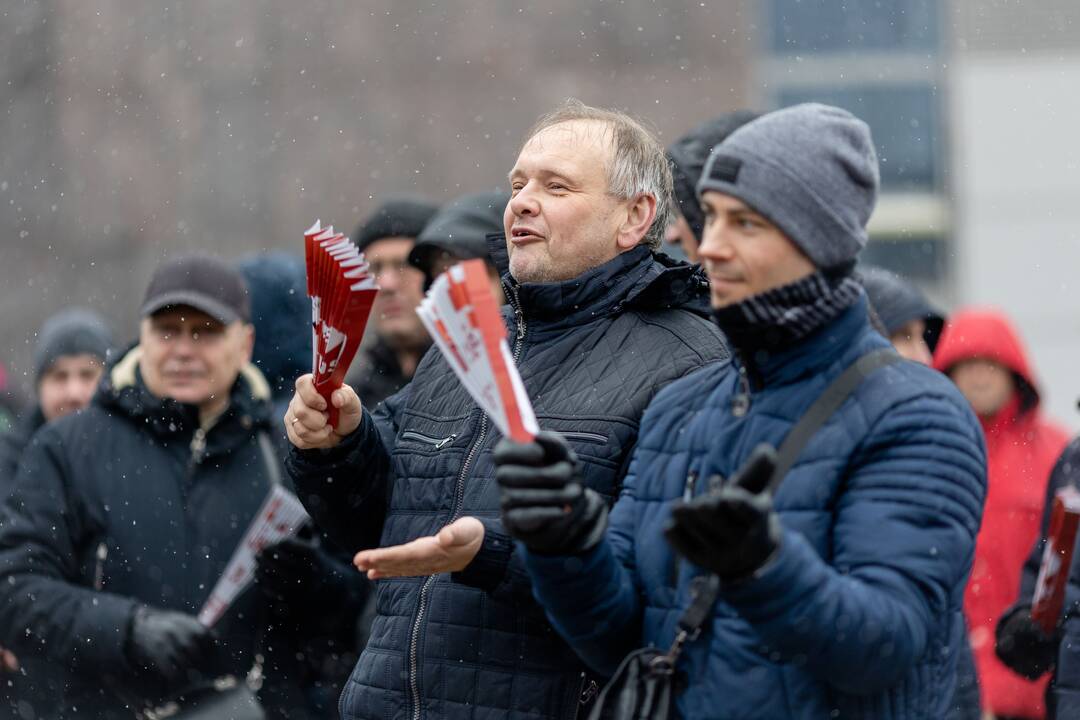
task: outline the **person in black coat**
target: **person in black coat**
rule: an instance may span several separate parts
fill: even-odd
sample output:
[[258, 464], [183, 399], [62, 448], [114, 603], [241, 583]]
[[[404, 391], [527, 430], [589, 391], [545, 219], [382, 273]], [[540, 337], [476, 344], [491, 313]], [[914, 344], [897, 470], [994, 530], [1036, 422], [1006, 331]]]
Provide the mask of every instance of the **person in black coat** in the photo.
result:
[[866, 291], [873, 311], [880, 322], [886, 336], [901, 356], [931, 366], [933, 353], [943, 328], [945, 320], [943, 313], [932, 306], [923, 294], [913, 283], [886, 269], [870, 266], [862, 266], [855, 275]]
[[[156, 270], [145, 297], [139, 343], [111, 365], [90, 407], [45, 426], [25, 450], [13, 488], [0, 510], [0, 639], [21, 655], [45, 658], [64, 684], [50, 707], [33, 709], [39, 717], [129, 719], [137, 708], [152, 707], [205, 690], [223, 676], [243, 681], [263, 657], [261, 699], [271, 717], [304, 717], [290, 642], [297, 617], [285, 622], [270, 590], [288, 587], [302, 577], [275, 577], [276, 583], [244, 592], [211, 631], [195, 618], [281, 471], [279, 454], [273, 450], [268, 384], [249, 362], [253, 340], [247, 294], [239, 274], [215, 259], [197, 256], [166, 262]], [[304, 583], [314, 593], [318, 568], [305, 568]]]
[[[49, 318], [38, 332], [33, 358], [36, 397], [33, 405], [8, 432], [0, 434], [0, 499], [11, 492], [20, 460], [34, 433], [46, 423], [82, 409], [88, 405], [101, 378], [112, 343], [111, 334], [104, 320], [95, 312], [82, 308], [68, 308]], [[56, 696], [59, 688], [49, 664], [33, 656], [18, 658], [9, 650], [0, 651], [0, 717], [20, 718], [20, 709], [40, 707]]]
[[407, 261], [417, 239], [438, 210], [437, 206], [418, 198], [403, 197], [389, 200], [382, 204], [355, 231], [352, 239], [370, 263], [370, 271], [380, 288], [372, 309], [371, 324], [375, 336], [373, 342], [365, 344], [347, 374], [347, 382], [364, 393], [369, 407], [373, 407], [402, 388], [412, 377], [420, 360], [432, 342], [415, 311], [423, 297], [424, 276]]
[[[332, 396], [342, 413], [337, 428], [328, 427], [325, 402], [313, 395], [310, 376], [301, 377], [285, 423], [294, 446], [287, 465], [303, 502], [319, 524], [342, 545], [359, 552], [354, 563], [377, 583], [377, 614], [371, 636], [340, 702], [343, 718], [576, 718], [596, 693], [598, 680], [557, 636], [533, 598], [521, 558], [501, 524], [491, 451], [501, 436], [463, 388], [437, 349], [426, 354], [411, 383], [372, 412], [367, 400], [346, 386]], [[667, 224], [671, 177], [660, 145], [639, 125], [626, 116], [573, 102], [541, 120], [531, 131], [511, 173], [512, 196], [503, 213], [505, 237], [493, 236], [489, 250], [501, 272], [508, 305], [502, 308], [513, 356], [542, 428], [562, 430], [579, 454], [588, 484], [610, 502], [618, 492], [646, 404], [667, 383], [727, 356], [722, 334], [707, 321], [707, 284], [699, 269], [655, 255]]]

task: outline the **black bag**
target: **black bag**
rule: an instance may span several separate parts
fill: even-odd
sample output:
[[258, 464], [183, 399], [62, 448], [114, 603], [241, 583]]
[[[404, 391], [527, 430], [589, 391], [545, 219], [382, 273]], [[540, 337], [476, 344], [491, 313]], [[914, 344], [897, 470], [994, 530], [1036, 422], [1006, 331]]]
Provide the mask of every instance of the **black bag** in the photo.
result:
[[[694, 577], [690, 589], [691, 603], [678, 620], [676, 638], [666, 653], [656, 648], [642, 648], [628, 654], [598, 697], [587, 720], [667, 720], [674, 716], [674, 697], [676, 688], [676, 664], [684, 646], [698, 638], [711, 613], [720, 590], [720, 579], [711, 573]], [[879, 368], [899, 361], [900, 357], [891, 348], [875, 351], [861, 357], [832, 382], [815, 401], [785, 438], [778, 452], [778, 460], [765, 492], [774, 493], [783, 478], [791, 468], [808, 441], [869, 374]]]

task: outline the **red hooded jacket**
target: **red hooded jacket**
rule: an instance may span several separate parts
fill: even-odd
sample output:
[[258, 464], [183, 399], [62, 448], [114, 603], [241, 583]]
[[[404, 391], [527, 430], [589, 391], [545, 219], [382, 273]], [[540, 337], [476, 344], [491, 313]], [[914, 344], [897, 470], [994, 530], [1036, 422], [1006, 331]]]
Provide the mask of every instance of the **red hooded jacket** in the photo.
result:
[[934, 367], [944, 373], [961, 361], [979, 358], [993, 360], [1009, 368], [1017, 379], [1017, 393], [994, 417], [980, 418], [986, 438], [988, 457], [988, 487], [981, 529], [977, 538], [973, 567], [965, 595], [965, 608], [979, 679], [983, 709], [999, 715], [1033, 718], [1045, 717], [1044, 695], [1048, 676], [1032, 683], [1008, 669], [994, 654], [994, 630], [999, 617], [1016, 599], [1023, 565], [1038, 535], [1049, 475], [1070, 437], [1063, 427], [1045, 418], [1039, 410], [1039, 388], [1018, 334], [1002, 313], [985, 309], [968, 309], [952, 315], [942, 334], [934, 356]]

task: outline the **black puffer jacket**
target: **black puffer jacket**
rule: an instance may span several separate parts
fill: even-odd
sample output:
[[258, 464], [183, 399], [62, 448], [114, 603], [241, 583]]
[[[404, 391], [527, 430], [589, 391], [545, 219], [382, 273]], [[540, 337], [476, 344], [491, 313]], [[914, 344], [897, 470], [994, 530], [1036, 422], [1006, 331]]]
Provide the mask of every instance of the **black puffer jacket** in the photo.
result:
[[[151, 396], [137, 373], [137, 347], [112, 367], [90, 408], [45, 426], [26, 448], [12, 494], [5, 500], [0, 521], [0, 640], [21, 655], [47, 657], [58, 675], [65, 675], [63, 698], [54, 698], [55, 708], [34, 708], [41, 717], [131, 718], [112, 688], [120, 687], [128, 698], [156, 698], [156, 688], [135, 676], [124, 654], [132, 615], [139, 604], [197, 614], [270, 489], [268, 465], [257, 441], [256, 433], [270, 428], [268, 387], [257, 370], [249, 366], [234, 385], [228, 410], [206, 433], [199, 429], [197, 408]], [[244, 675], [251, 669], [258, 630], [265, 615], [261, 593], [249, 589], [215, 627], [221, 638], [215, 658], [202, 669], [210, 679], [225, 673]], [[293, 708], [303, 704], [294, 694], [292, 668], [281, 665], [276, 653], [267, 668], [266, 699], [271, 708]]]
[[[426, 354], [411, 385], [387, 401], [338, 447], [330, 451], [293, 451], [288, 464], [302, 500], [322, 527], [349, 549], [393, 545], [431, 534], [460, 515], [480, 517], [487, 531], [479, 554], [463, 573], [388, 580], [377, 582], [378, 612], [370, 640], [341, 699], [342, 718], [508, 718], [536, 720], [574, 718], [593, 690], [582, 664], [553, 631], [535, 601], [519, 555], [500, 525], [492, 451], [500, 436], [462, 387], [436, 349]], [[697, 368], [728, 357], [721, 334], [707, 319], [707, 286], [699, 271], [639, 247], [566, 283], [517, 285], [507, 274], [503, 279], [513, 307], [504, 308], [514, 355], [541, 427], [563, 432], [582, 460], [587, 485], [613, 499], [624, 475], [645, 406], [661, 387]], [[505, 249], [496, 256], [504, 264]]]

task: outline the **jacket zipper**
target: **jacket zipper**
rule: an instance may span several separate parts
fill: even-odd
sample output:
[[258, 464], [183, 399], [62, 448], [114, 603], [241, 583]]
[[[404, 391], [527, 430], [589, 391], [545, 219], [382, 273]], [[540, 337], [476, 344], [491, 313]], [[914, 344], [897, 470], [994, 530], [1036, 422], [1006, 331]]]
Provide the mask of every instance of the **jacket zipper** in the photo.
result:
[[456, 433], [442, 439], [435, 438], [413, 431], [406, 431], [402, 433], [402, 439], [412, 439], [431, 444], [435, 450], [440, 450], [444, 447], [452, 443], [457, 437]]
[[597, 433], [581, 432], [572, 431], [574, 432], [562, 432], [559, 434], [568, 439], [575, 439], [597, 443], [606, 443], [608, 438], [605, 436]]
[[[419, 634], [426, 612], [428, 594], [438, 575], [431, 575], [425, 581], [421, 589], [417, 616], [412, 628], [412, 635], [409, 647], [409, 678], [413, 704], [412, 720], [421, 720], [421, 703], [418, 672], [418, 646]], [[488, 427], [488, 419], [486, 414], [482, 414], [480, 429], [468, 452], [458, 475], [450, 522], [454, 522], [458, 517], [462, 509], [465, 478], [478, 449], [484, 441]], [[512, 292], [516, 317], [518, 325], [513, 358], [515, 364], [519, 361], [526, 330], [524, 316], [520, 306], [517, 287]]]
[[734, 396], [731, 404], [732, 414], [736, 417], [744, 417], [750, 409], [751, 401], [751, 386], [747, 369], [744, 363], [740, 363], [739, 372], [739, 393]]

